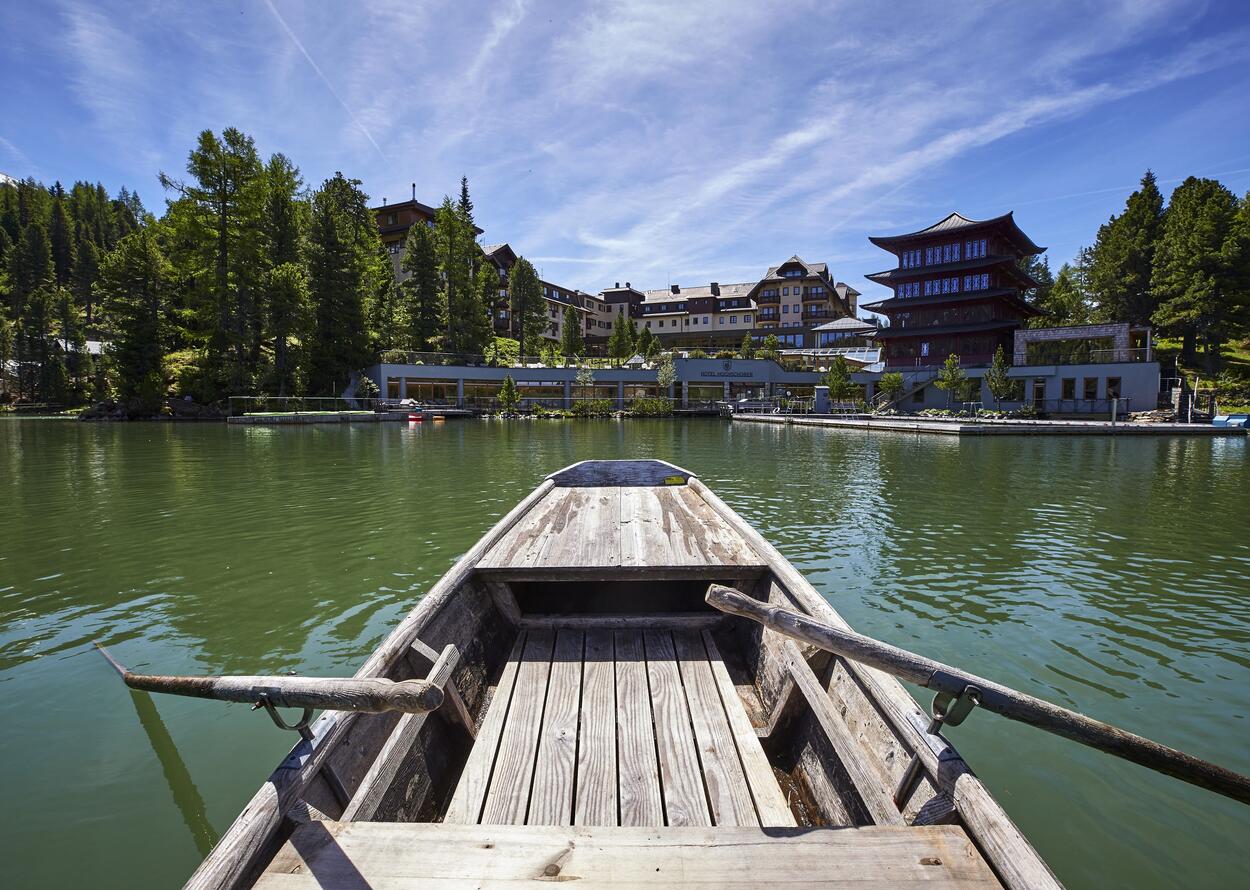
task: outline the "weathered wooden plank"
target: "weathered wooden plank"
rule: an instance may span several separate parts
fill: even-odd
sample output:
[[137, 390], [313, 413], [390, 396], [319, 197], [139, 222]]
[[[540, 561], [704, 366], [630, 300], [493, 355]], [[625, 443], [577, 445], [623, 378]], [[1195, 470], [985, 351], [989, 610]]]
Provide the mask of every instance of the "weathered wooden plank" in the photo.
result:
[[712, 674], [721, 698], [761, 825], [766, 826], [795, 826], [796, 820], [772, 772], [772, 768], [748, 717], [711, 633], [704, 631], [702, 635]]
[[516, 598], [511, 589], [506, 583], [485, 577], [482, 581], [496, 608], [509, 624], [511, 624], [514, 628], [520, 626], [522, 617]]
[[[327, 712], [313, 725], [314, 741], [301, 741], [252, 798], [186, 884], [188, 890], [212, 890], [237, 887], [250, 874], [258, 870], [287, 809], [297, 800], [343, 739], [348, 736], [359, 718], [358, 712]], [[387, 676], [410, 644], [460, 590], [485, 554], [555, 485], [548, 479], [514, 507], [456, 562], [375, 650], [356, 673], [356, 677]]]
[[663, 631], [645, 631], [644, 639], [665, 810], [668, 825], [713, 825], [704, 790], [697, 749], [688, 703], [682, 685], [671, 634]]
[[561, 629], [557, 633], [538, 742], [532, 789], [526, 824], [535, 825], [570, 825], [572, 819], [584, 642], [584, 634], [581, 630]]
[[652, 707], [642, 633], [636, 630], [625, 630], [614, 633], [616, 695], [617, 699], [618, 775], [620, 824], [626, 826], [661, 826], [665, 824]]
[[742, 765], [719, 693], [708, 662], [708, 656], [700, 636], [687, 632], [675, 632], [673, 638], [680, 673], [688, 702], [706, 790], [715, 824], [736, 826], [760, 824]]
[[567, 546], [560, 551], [559, 557], [553, 558], [550, 553], [544, 561], [545, 565], [572, 566], [597, 566], [610, 567], [619, 566], [621, 559], [621, 543], [617, 530], [622, 488], [595, 488], [579, 491], [578, 511], [565, 535]]
[[844, 718], [833, 706], [827, 694], [808, 666], [797, 646], [787, 640], [791, 672], [797, 688], [807, 700], [808, 706], [825, 733], [875, 824], [882, 825], [904, 825], [901, 813], [892, 801], [892, 788], [887, 779], [879, 774], [862, 754], [859, 744], [848, 727]]
[[523, 632], [518, 635], [489, 704], [477, 737], [444, 818], [449, 823], [477, 823], [481, 815], [513, 693], [527, 634]]
[[651, 828], [572, 828], [529, 826], [474, 826], [427, 824], [318, 822], [300, 826], [256, 886], [265, 890], [298, 890], [302, 888], [371, 888], [375, 890], [520, 887], [569, 880], [592, 887], [703, 887], [755, 888], [763, 886], [948, 890], [986, 890], [1000, 885], [963, 830], [955, 825], [902, 829], [874, 827], [856, 829], [788, 828], [677, 827], [658, 832]]
[[481, 818], [482, 824], [523, 824], [529, 802], [538, 741], [551, 666], [554, 633], [543, 630], [536, 630], [528, 633], [513, 692], [512, 702], [503, 731]]
[[[918, 752], [931, 781], [954, 799], [959, 815], [1004, 882], [1012, 890], [1061, 890], [1062, 886], [1039, 855], [950, 744], [942, 736], [926, 734], [927, 718], [901, 684], [885, 672], [848, 662], [848, 669], [858, 678], [908, 747]], [[804, 612], [848, 630], [851, 626], [759, 532], [743, 520], [701, 481], [693, 477], [687, 483], [719, 515], [752, 546], [769, 567], [779, 584]]]
[[578, 753], [575, 825], [592, 826], [612, 826], [618, 823], [618, 800], [616, 688], [613, 632], [609, 629], [595, 629], [586, 631]]
[[[471, 738], [476, 738], [476, 725], [455, 683], [450, 677], [443, 686], [444, 701], [439, 711], [445, 718], [450, 719], [462, 726]], [[414, 655], [430, 664], [430, 671], [437, 665], [439, 654], [419, 639], [415, 639], [411, 647]]]
[[665, 533], [663, 512], [660, 499], [655, 489], [642, 487], [620, 488], [619, 538], [621, 543], [620, 565], [625, 566], [669, 566], [690, 564], [679, 559], [672, 542]]
[[718, 515], [712, 509], [695, 490], [687, 487], [669, 489], [672, 510], [671, 522], [696, 531], [690, 533], [698, 535], [699, 555], [703, 562], [726, 565], [757, 565], [765, 562], [751, 546]]
[[497, 566], [531, 566], [540, 562], [543, 553], [570, 515], [569, 508], [574, 499], [580, 499], [579, 494], [571, 489], [549, 489], [543, 498], [535, 503], [522, 522], [518, 522], [489, 549], [480, 560], [479, 568], [487, 569]]
[[[367, 821], [373, 818], [402, 763], [410, 754], [418, 736], [429, 716], [429, 712], [418, 714], [406, 714], [401, 718], [380, 750], [344, 811], [342, 821]], [[437, 658], [427, 678], [429, 682], [441, 687], [447, 684], [461, 657], [455, 646], [448, 644]]]

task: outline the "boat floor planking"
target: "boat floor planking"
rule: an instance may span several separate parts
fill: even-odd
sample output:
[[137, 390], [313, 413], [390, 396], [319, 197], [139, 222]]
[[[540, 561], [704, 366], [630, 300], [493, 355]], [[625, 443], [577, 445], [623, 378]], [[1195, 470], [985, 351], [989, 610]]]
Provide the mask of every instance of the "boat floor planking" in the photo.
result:
[[[460, 658], [443, 660], [460, 707], [445, 705], [419, 722], [392, 714], [326, 713], [237, 819], [186, 886], [195, 888], [290, 887], [503, 886], [534, 880], [584, 880], [618, 887], [650, 882], [843, 886], [907, 885], [1060, 887], [1044, 863], [945, 739], [925, 734], [927, 718], [894, 677], [791, 642], [753, 622], [714, 612], [702, 599], [710, 580], [844, 626], [842, 618], [772, 546], [688, 472], [659, 461], [587, 461], [553, 474], [468, 551], [368, 659], [358, 676], [424, 677], [449, 645]], [[913, 754], [920, 757], [921, 781], [899, 809], [891, 797]]]

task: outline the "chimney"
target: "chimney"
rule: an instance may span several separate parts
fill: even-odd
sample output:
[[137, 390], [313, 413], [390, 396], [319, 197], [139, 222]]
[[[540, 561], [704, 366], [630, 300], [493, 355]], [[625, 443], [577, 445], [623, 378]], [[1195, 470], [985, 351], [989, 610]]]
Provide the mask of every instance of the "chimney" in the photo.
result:
[[411, 185], [412, 195], [412, 200], [415, 204], [416, 199], [415, 194], [415, 189], [416, 185], [414, 181]]
[[673, 295], [677, 295], [680, 294], [680, 288], [678, 284], [674, 284], [670, 286], [670, 290]]
[[620, 287], [620, 282], [618, 281], [614, 283], [614, 288], [619, 289]]
[[386, 197], [383, 197], [382, 202], [382, 206], [385, 207], [387, 203], [387, 201]]
[[720, 296], [719, 282], [710, 282], [710, 289], [712, 296]]
[[631, 285], [629, 281], [628, 280], [625, 284], [625, 285], [627, 289], [631, 287]]

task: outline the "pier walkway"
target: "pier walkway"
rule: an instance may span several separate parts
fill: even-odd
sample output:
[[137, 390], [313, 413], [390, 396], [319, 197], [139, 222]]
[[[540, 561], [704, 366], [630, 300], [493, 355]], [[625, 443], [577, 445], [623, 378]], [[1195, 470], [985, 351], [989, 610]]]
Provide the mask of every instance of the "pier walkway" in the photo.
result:
[[1246, 429], [1197, 424], [1109, 422], [1105, 421], [991, 420], [980, 420], [953, 418], [928, 418], [901, 416], [875, 417], [864, 415], [796, 415], [774, 414], [734, 414], [733, 422], [783, 424], [896, 432], [909, 432], [961, 436], [982, 436], [1107, 435], [1140, 436], [1246, 436]]

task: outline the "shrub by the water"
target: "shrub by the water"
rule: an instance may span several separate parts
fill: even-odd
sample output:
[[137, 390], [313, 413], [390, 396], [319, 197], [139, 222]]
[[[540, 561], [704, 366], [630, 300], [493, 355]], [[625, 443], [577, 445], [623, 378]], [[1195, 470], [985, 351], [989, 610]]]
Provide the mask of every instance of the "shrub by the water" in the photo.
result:
[[656, 397], [641, 397], [633, 400], [630, 404], [628, 412], [631, 416], [654, 417], [671, 415], [673, 411], [672, 403], [668, 399]]
[[613, 410], [612, 400], [608, 399], [575, 400], [570, 413], [575, 417], [591, 417], [610, 416]]

